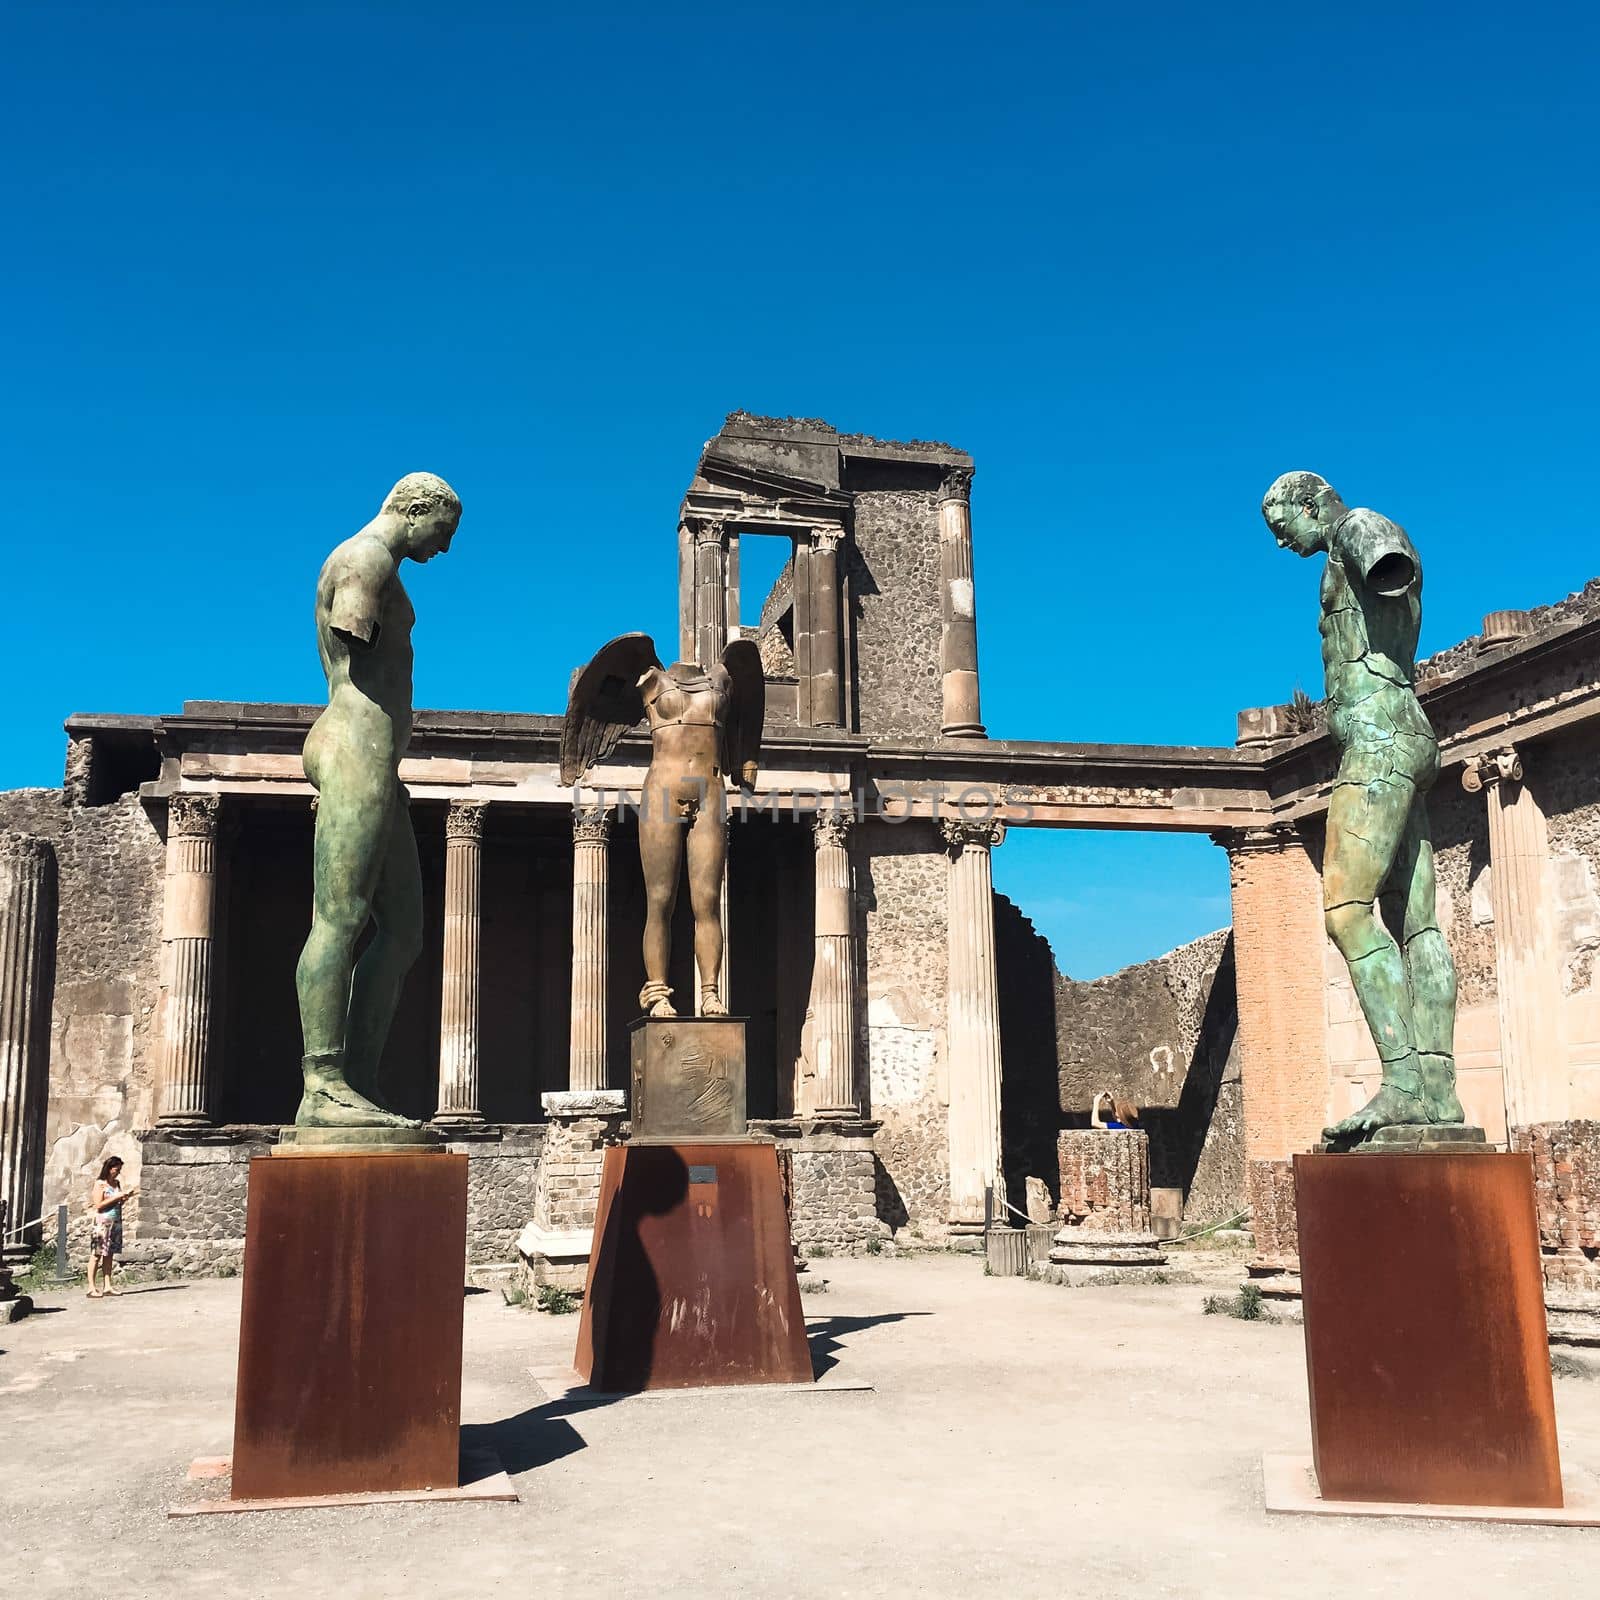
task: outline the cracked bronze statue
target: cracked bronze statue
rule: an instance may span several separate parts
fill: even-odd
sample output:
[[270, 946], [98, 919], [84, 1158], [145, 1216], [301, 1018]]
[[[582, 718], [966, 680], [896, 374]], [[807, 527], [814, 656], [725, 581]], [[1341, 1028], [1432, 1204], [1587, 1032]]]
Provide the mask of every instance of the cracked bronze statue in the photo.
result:
[[708, 1017], [728, 1014], [720, 987], [723, 944], [720, 897], [726, 854], [726, 779], [751, 790], [755, 781], [764, 714], [765, 684], [757, 645], [745, 638], [729, 642], [718, 664], [679, 663], [664, 669], [649, 636], [634, 632], [609, 642], [573, 677], [561, 744], [561, 782], [571, 786], [614, 749], [623, 734], [648, 717], [653, 755], [641, 794], [639, 837], [647, 905], [643, 950], [646, 981], [639, 995], [644, 1013], [658, 1018], [677, 1015], [668, 978], [671, 922], [685, 854], [695, 929], [695, 957], [700, 979], [699, 1012]]
[[1460, 1126], [1465, 1119], [1456, 1090], [1453, 1048], [1456, 982], [1451, 955], [1436, 915], [1434, 853], [1424, 798], [1439, 772], [1438, 742], [1414, 692], [1415, 654], [1420, 630], [1422, 570], [1417, 552], [1403, 529], [1371, 509], [1348, 509], [1334, 489], [1315, 473], [1295, 472], [1276, 479], [1264, 498], [1262, 512], [1280, 547], [1306, 558], [1324, 552], [1320, 626], [1328, 701], [1327, 725], [1341, 755], [1329, 805], [1323, 874], [1326, 929], [1343, 957], [1380, 1058], [1382, 1083], [1368, 1104], [1324, 1131], [1330, 1147], [1362, 1145], [1385, 1128]]
[[[421, 949], [422, 883], [406, 793], [397, 774], [411, 734], [414, 611], [398, 574], [403, 559], [424, 562], [449, 549], [462, 510], [456, 494], [442, 479], [425, 472], [402, 477], [389, 493], [376, 517], [328, 556], [318, 579], [315, 608], [319, 652], [329, 689], [329, 703], [306, 738], [303, 755], [306, 776], [318, 793], [315, 828], [313, 924], [296, 972], [303, 1036], [304, 1093], [296, 1117], [297, 1128], [414, 1129], [420, 1125], [377, 1104], [379, 1066], [404, 977]], [[356, 945], [370, 923], [374, 934], [357, 960]]]

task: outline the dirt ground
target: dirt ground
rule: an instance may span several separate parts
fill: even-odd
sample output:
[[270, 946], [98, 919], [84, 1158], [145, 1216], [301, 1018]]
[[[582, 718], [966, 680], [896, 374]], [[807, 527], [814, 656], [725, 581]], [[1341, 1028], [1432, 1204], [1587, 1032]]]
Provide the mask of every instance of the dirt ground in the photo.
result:
[[[1309, 1449], [1301, 1330], [1199, 1314], [1206, 1286], [1150, 1285], [1071, 1289], [985, 1276], [974, 1258], [819, 1260], [829, 1290], [805, 1299], [814, 1352], [831, 1379], [873, 1384], [873, 1391], [766, 1392], [549, 1402], [528, 1371], [569, 1360], [578, 1319], [507, 1307], [497, 1292], [467, 1297], [463, 1421], [499, 1449], [522, 1503], [405, 1505], [167, 1520], [167, 1505], [218, 1491], [184, 1479], [190, 1458], [229, 1450], [239, 1296], [237, 1280], [154, 1285], [91, 1304], [75, 1289], [45, 1312], [0, 1331], [0, 1588], [32, 1596], [480, 1596], [497, 1584], [534, 1596], [1081, 1597], [1515, 1596], [1521, 1600], [1595, 1593], [1600, 1532], [1268, 1516], [1262, 1508], [1261, 1452]], [[1555, 1385], [1565, 1465], [1600, 1471], [1600, 1381], [1561, 1376]], [[1238, 1268], [1213, 1261], [1219, 1288]]]

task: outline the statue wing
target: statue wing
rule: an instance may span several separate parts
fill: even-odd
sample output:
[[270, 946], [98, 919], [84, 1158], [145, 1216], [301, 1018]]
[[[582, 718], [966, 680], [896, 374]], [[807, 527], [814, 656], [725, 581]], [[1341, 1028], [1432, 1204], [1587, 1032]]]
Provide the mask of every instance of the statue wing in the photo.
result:
[[604, 644], [589, 663], [573, 674], [560, 745], [560, 773], [563, 786], [575, 784], [592, 766], [608, 757], [624, 735], [645, 717], [645, 707], [637, 682], [648, 669], [661, 666], [651, 637], [643, 633], [629, 633]]
[[753, 640], [741, 638], [730, 642], [723, 652], [722, 663], [732, 681], [729, 710], [722, 736], [722, 762], [724, 770], [742, 787], [749, 789], [754, 787], [764, 721], [765, 699], [765, 680], [758, 647]]

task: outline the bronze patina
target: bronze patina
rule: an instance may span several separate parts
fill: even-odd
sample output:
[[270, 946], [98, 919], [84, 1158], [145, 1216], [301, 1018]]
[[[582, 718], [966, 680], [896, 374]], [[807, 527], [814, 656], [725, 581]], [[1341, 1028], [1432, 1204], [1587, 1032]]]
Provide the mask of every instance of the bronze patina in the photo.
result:
[[[298, 964], [297, 984], [303, 1035], [304, 1092], [295, 1121], [302, 1128], [414, 1129], [417, 1124], [381, 1106], [378, 1069], [404, 977], [421, 949], [422, 880], [406, 793], [397, 776], [411, 733], [414, 610], [398, 575], [403, 560], [426, 562], [449, 548], [460, 518], [460, 500], [442, 478], [415, 472], [394, 485], [374, 519], [330, 554], [317, 581], [315, 608], [319, 652], [329, 688], [329, 703], [306, 739], [303, 756], [306, 776], [319, 794], [315, 831], [313, 925]], [[357, 960], [356, 945], [370, 923], [374, 933]]]
[[1348, 508], [1324, 478], [1299, 471], [1276, 479], [1264, 498], [1262, 512], [1280, 547], [1302, 556], [1327, 555], [1321, 582], [1321, 632], [1328, 701], [1327, 723], [1340, 757], [1329, 806], [1323, 875], [1326, 930], [1344, 958], [1381, 1062], [1382, 1083], [1368, 1104], [1324, 1132], [1335, 1147], [1361, 1144], [1386, 1127], [1462, 1124], [1453, 1051], [1456, 981], [1451, 955], [1437, 918], [1434, 855], [1425, 797], [1439, 772], [1439, 744], [1415, 693], [1415, 657], [1421, 622], [1422, 565], [1404, 529], [1373, 510]]

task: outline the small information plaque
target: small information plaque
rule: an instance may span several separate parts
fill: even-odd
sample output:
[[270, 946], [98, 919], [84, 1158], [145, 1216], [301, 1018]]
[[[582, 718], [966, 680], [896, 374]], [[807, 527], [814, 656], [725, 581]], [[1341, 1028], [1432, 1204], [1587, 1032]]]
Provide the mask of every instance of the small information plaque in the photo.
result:
[[713, 1165], [691, 1165], [688, 1169], [688, 1180], [691, 1185], [698, 1184], [717, 1184], [717, 1168]]

